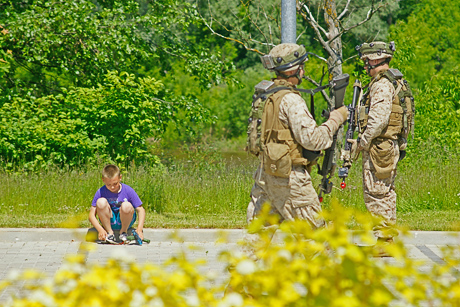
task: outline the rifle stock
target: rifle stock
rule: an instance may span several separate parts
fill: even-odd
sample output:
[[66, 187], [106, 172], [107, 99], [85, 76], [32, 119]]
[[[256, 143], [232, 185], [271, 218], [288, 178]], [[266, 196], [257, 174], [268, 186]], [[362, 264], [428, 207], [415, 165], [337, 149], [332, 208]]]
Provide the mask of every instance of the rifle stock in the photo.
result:
[[349, 82], [349, 75], [347, 74], [341, 74], [341, 75], [334, 77], [332, 81], [331, 87], [334, 93], [335, 103], [335, 108], [333, 109], [337, 109], [343, 106], [344, 96], [345, 98], [346, 87], [348, 86]]

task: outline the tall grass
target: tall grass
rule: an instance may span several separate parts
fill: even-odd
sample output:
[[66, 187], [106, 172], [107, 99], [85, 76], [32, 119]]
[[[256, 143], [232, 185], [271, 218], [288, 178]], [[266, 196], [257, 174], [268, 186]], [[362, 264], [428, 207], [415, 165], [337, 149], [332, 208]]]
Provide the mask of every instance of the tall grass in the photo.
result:
[[[178, 159], [161, 166], [132, 166], [127, 170], [122, 171], [122, 181], [134, 188], [139, 195], [147, 212], [146, 227], [179, 228], [240, 228], [245, 226], [245, 212], [252, 183], [252, 175], [257, 161], [253, 159], [224, 159], [214, 152], [202, 153], [187, 153], [188, 159]], [[55, 170], [34, 174], [0, 172], [0, 227], [59, 227], [71, 217], [79, 217], [79, 227], [90, 227], [87, 216], [94, 194], [103, 184], [100, 173], [101, 166], [87, 169], [83, 171], [71, 170]]]
[[[160, 166], [132, 166], [123, 172], [123, 182], [133, 187], [141, 198], [147, 211], [146, 227], [161, 228], [242, 228], [246, 226], [246, 209], [253, 180], [252, 176], [258, 162], [255, 158], [234, 157], [225, 158], [213, 151], [196, 148], [185, 153], [182, 159], [171, 159]], [[0, 172], [0, 227], [60, 227], [71, 217], [78, 218], [78, 227], [90, 227], [87, 216], [94, 193], [103, 184], [100, 175], [101, 166], [77, 170], [68, 170], [58, 169], [35, 174]], [[460, 165], [458, 157], [442, 155], [442, 159], [433, 154], [413, 153], [410, 159], [404, 160], [399, 165], [396, 186], [398, 197], [398, 223], [413, 230], [456, 230], [460, 216]], [[335, 187], [330, 195], [326, 196], [323, 205], [327, 208], [332, 198], [336, 198], [347, 207], [352, 207], [365, 211], [362, 193], [361, 165], [359, 161], [352, 166], [347, 182], [347, 188], [343, 190], [339, 188], [339, 178], [334, 178]], [[314, 184], [319, 184], [320, 178], [314, 167], [312, 174]]]
[[[398, 163], [398, 172], [395, 182], [395, 188], [397, 195], [397, 214], [398, 224], [414, 230], [458, 230], [460, 225], [460, 156], [454, 151], [445, 148], [441, 149], [432, 144], [409, 151], [408, 157]], [[337, 197], [346, 207], [353, 207], [364, 211], [366, 210], [363, 200], [362, 171], [361, 158], [352, 166], [347, 182], [347, 188], [343, 190], [337, 187], [340, 182], [337, 177], [335, 181], [336, 185], [333, 192], [325, 200], [327, 206], [331, 197]]]

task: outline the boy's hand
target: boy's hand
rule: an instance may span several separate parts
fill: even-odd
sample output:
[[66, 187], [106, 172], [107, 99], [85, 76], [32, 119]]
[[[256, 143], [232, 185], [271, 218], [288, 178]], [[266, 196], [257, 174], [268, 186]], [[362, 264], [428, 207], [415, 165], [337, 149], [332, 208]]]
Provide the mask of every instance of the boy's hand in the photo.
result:
[[107, 236], [107, 233], [105, 229], [104, 229], [98, 232], [98, 239], [102, 241], [105, 241]]

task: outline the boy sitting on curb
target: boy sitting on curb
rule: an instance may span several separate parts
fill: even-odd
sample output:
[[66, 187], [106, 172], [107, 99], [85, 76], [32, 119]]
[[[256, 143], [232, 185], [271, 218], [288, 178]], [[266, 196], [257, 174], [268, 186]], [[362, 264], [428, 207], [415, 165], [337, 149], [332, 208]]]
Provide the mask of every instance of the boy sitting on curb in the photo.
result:
[[110, 164], [105, 166], [102, 172], [102, 180], [105, 185], [98, 189], [93, 199], [89, 215], [89, 220], [98, 232], [98, 239], [107, 243], [118, 244], [115, 236], [113, 230], [120, 230], [119, 239], [125, 243], [128, 239], [127, 231], [133, 225], [138, 214], [139, 218], [139, 222], [136, 230], [140, 238], [144, 240], [143, 231], [143, 227], [145, 220], [145, 210], [142, 206], [142, 202], [134, 189], [127, 185], [121, 183], [121, 174], [119, 168], [115, 165]]

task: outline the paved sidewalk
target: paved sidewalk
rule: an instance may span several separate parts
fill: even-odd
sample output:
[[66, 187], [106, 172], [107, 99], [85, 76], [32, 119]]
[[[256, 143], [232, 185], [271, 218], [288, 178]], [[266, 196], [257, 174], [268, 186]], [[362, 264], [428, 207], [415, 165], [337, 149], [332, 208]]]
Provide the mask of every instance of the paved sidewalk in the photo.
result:
[[[20, 243], [21, 242], [38, 242], [36, 241], [50, 242], [59, 241], [63, 242], [80, 241], [84, 240], [86, 234], [89, 229], [83, 228], [72, 229], [60, 228], [0, 228], [0, 242]], [[236, 243], [241, 239], [246, 232], [244, 229], [154, 229], [146, 228], [144, 231], [144, 236], [154, 242], [173, 242], [172, 235], [181, 237], [184, 242], [206, 242], [210, 243], [214, 242], [219, 234], [222, 233], [226, 235], [229, 242]], [[460, 244], [460, 232], [426, 231], [411, 231], [409, 237], [402, 237], [403, 242], [408, 245], [428, 245], [432, 244], [443, 245], [455, 245]]]
[[[207, 266], [203, 268], [203, 273], [210, 273], [219, 277], [218, 281], [224, 280], [227, 275], [225, 264], [218, 260], [218, 256], [221, 251], [238, 249], [238, 241], [243, 238], [245, 230], [186, 229], [182, 230], [158, 229], [144, 229], [144, 236], [151, 240], [150, 244], [145, 244], [141, 246], [133, 245], [97, 245], [97, 249], [87, 255], [87, 263], [103, 263], [114, 254], [127, 253], [133, 256], [140, 263], [148, 262], [156, 264], [161, 264], [182, 250], [187, 250], [187, 255], [191, 260], [198, 259], [207, 259]], [[32, 229], [0, 228], [0, 281], [14, 270], [35, 269], [51, 275], [59, 269], [63, 263], [66, 255], [78, 253], [81, 242], [85, 240], [87, 229]], [[411, 236], [401, 238], [408, 249], [410, 258], [426, 261], [427, 267], [434, 263], [443, 263], [441, 247], [448, 245], [460, 245], [460, 233], [454, 232], [411, 232]], [[223, 244], [214, 243], [219, 233], [224, 233], [229, 243]], [[182, 243], [172, 239], [172, 234], [178, 235], [182, 239]], [[4, 292], [0, 294], [0, 301], [4, 301], [9, 294]], [[189, 244], [199, 248], [188, 251]], [[280, 236], [275, 236], [274, 240], [279, 242]]]

